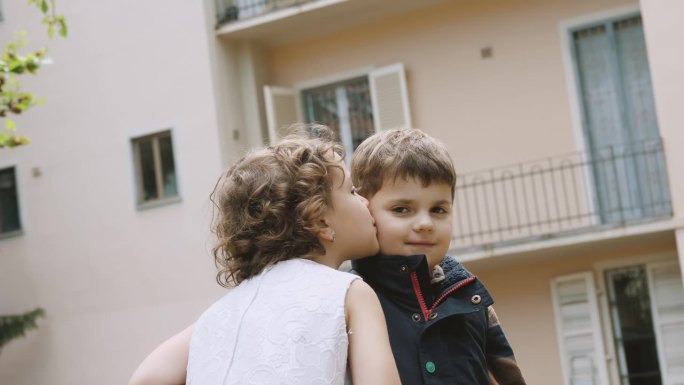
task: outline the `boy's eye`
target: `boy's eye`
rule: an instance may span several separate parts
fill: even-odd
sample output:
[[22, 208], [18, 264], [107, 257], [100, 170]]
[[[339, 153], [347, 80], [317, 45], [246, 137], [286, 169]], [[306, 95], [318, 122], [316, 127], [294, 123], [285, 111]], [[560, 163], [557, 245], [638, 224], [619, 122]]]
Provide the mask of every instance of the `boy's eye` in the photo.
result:
[[432, 210], [433, 213], [440, 214], [447, 214], [448, 212], [449, 211], [445, 208], [443, 207], [434, 207]]
[[404, 214], [408, 212], [410, 210], [406, 207], [400, 206], [396, 207], [394, 207], [390, 210], [393, 212], [399, 214]]

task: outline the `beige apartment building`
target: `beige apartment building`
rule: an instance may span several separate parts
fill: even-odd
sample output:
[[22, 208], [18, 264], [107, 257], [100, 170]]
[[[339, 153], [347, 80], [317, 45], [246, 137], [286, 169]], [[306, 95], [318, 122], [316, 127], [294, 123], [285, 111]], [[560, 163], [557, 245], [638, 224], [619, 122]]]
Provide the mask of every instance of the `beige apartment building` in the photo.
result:
[[[370, 132], [395, 127], [418, 127], [447, 143], [459, 175], [451, 252], [486, 284], [496, 299], [496, 309], [529, 384], [684, 385], [684, 295], [680, 265], [684, 253], [684, 53], [683, 3], [678, 0], [483, 0], [254, 0], [106, 2], [58, 1], [71, 26], [68, 40], [49, 42], [52, 61], [29, 86], [47, 102], [17, 122], [34, 141], [29, 146], [0, 153], [0, 314], [12, 314], [40, 306], [48, 311], [38, 330], [6, 346], [0, 355], [0, 384], [120, 384], [153, 347], [191, 322], [223, 292], [212, 278], [209, 193], [222, 168], [252, 147], [278, 139], [283, 126], [296, 121], [320, 121], [333, 127], [350, 153]], [[3, 2], [0, 34], [6, 42], [14, 31], [28, 28], [31, 42], [42, 40], [36, 14], [19, 2]]]

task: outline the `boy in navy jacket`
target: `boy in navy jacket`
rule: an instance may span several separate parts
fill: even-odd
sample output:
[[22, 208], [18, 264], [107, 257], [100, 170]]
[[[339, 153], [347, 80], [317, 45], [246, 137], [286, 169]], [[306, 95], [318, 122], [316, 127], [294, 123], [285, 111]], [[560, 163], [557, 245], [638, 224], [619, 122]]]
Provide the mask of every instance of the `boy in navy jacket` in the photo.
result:
[[493, 300], [484, 285], [453, 258], [445, 257], [452, 235], [453, 202], [456, 177], [452, 161], [443, 144], [417, 129], [380, 131], [367, 139], [357, 148], [352, 161], [352, 178], [358, 192], [369, 200], [369, 208], [376, 222], [381, 254], [356, 261], [354, 268], [378, 294], [387, 322], [393, 352], [403, 384], [490, 384], [491, 377], [500, 385], [525, 385], [524, 380], [492, 306]]

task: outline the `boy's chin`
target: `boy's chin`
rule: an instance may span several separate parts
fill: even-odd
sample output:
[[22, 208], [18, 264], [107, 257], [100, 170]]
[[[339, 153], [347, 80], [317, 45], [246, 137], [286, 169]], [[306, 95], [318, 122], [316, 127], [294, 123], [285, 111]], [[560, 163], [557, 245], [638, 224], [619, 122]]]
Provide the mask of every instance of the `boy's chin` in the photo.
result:
[[441, 263], [445, 256], [443, 255], [438, 257], [436, 256], [430, 257], [429, 255], [427, 258], [428, 266], [430, 270], [434, 269], [434, 267]]

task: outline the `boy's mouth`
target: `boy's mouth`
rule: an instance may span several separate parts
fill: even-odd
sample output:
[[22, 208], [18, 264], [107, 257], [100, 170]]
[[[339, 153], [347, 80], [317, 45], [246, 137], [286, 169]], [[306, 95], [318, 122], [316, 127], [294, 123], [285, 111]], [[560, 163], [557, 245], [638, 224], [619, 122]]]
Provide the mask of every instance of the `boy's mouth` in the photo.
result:
[[435, 243], [424, 241], [415, 241], [411, 242], [404, 243], [410, 246], [421, 247], [430, 247], [435, 245]]

